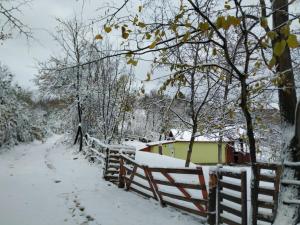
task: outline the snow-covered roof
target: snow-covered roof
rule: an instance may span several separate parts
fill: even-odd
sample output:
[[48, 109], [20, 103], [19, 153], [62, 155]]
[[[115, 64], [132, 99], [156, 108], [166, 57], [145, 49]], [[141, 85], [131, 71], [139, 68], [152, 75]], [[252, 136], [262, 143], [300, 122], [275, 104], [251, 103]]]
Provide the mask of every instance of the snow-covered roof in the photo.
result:
[[[193, 132], [187, 131], [182, 131], [175, 129], [171, 129], [170, 131], [172, 132], [175, 141], [190, 141], [192, 133]], [[196, 133], [195, 136], [195, 141], [202, 142], [218, 142], [219, 138], [219, 137], [218, 133], [213, 134], [201, 135], [198, 133]], [[225, 138], [225, 140], [223, 137], [223, 141], [229, 141], [229, 140]]]
[[174, 143], [174, 140], [161, 140], [163, 141], [158, 141], [146, 143], [148, 147], [149, 146], [153, 146], [157, 145], [164, 144]]
[[128, 140], [130, 141], [125, 141], [121, 144], [123, 144], [127, 146], [135, 148], [137, 151], [142, 149], [146, 148], [148, 143], [141, 142], [137, 140]]

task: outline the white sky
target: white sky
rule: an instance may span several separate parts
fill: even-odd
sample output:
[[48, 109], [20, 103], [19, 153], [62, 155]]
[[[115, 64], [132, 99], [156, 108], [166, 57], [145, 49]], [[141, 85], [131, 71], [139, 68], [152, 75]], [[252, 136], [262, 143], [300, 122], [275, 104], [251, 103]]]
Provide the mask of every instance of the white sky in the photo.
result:
[[[39, 61], [45, 61], [50, 55], [54, 53], [57, 48], [53, 39], [49, 33], [54, 31], [56, 24], [55, 18], [72, 18], [75, 13], [80, 13], [82, 6], [82, 0], [33, 0], [30, 4], [24, 7], [22, 11], [22, 15], [17, 16], [25, 23], [32, 28], [33, 35], [36, 40], [32, 40], [28, 43], [25, 37], [14, 35], [13, 39], [6, 40], [0, 48], [0, 60], [2, 63], [7, 65], [15, 76], [15, 81], [24, 88], [36, 89], [32, 81], [36, 73], [37, 75], [36, 62]], [[96, 8], [104, 1], [98, 0], [86, 0], [85, 2], [83, 14], [85, 20], [87, 21], [92, 18], [97, 16]]]

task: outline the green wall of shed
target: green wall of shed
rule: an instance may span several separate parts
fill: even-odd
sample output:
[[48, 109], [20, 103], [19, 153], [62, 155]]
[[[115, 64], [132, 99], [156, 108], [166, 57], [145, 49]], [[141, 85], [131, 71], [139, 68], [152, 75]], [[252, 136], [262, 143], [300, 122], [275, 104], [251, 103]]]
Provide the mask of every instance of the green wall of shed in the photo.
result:
[[[199, 164], [214, 164], [218, 163], [218, 143], [214, 142], [195, 142], [193, 146], [193, 150], [191, 158], [191, 162]], [[168, 156], [176, 158], [185, 160], [186, 159], [189, 143], [190, 142], [184, 141], [177, 141], [173, 143], [170, 143], [162, 144], [162, 154]], [[225, 151], [226, 143], [222, 143], [222, 163], [226, 163], [225, 155], [226, 157]], [[156, 146], [151, 146], [151, 152], [155, 153], [159, 153], [159, 150], [158, 145], [154, 145]], [[172, 151], [174, 151], [174, 155], [173, 155]]]

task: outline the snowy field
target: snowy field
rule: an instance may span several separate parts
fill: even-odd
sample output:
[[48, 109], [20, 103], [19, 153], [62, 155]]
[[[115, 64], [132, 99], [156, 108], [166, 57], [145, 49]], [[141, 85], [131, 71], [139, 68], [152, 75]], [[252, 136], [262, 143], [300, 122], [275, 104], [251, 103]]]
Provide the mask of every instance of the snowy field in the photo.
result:
[[75, 149], [62, 144], [62, 136], [53, 136], [44, 143], [36, 142], [26, 145], [20, 145], [9, 151], [0, 154], [0, 225], [72, 225], [76, 224], [83, 225], [156, 225], [160, 224], [169, 225], [197, 225], [201, 224], [198, 218], [183, 213], [171, 208], [161, 208], [158, 202], [144, 199], [131, 192], [126, 192], [103, 180], [101, 176], [100, 166], [95, 165], [91, 165], [80, 155], [75, 155]]

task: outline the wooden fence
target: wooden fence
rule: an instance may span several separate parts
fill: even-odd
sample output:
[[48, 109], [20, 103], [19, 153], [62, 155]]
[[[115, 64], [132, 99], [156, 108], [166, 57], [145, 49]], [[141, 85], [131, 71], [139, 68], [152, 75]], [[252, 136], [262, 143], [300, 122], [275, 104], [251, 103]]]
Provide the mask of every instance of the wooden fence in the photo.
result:
[[[209, 192], [207, 189], [203, 172], [201, 166], [195, 169], [183, 168], [152, 168], [138, 163], [134, 160], [135, 150], [129, 148], [121, 145], [107, 145], [94, 138], [88, 137], [85, 140], [86, 145], [83, 151], [89, 159], [93, 161], [100, 161], [103, 168], [103, 177], [107, 180], [118, 184], [120, 188], [124, 188], [128, 191], [133, 191], [148, 198], [152, 198], [160, 202], [162, 206], [168, 205], [200, 216], [206, 220], [208, 224], [213, 225], [217, 224], [240, 225], [248, 225], [247, 210], [247, 175], [246, 171], [234, 171], [221, 168], [215, 170], [211, 170], [209, 176]], [[275, 215], [278, 205], [278, 198], [280, 183], [280, 179], [282, 168], [279, 164], [256, 163], [255, 168], [258, 179], [253, 183], [251, 191], [254, 209], [252, 212], [252, 221], [253, 225], [257, 225], [259, 221], [272, 223], [275, 219]], [[192, 175], [194, 178], [190, 179]]]
[[101, 142], [97, 139], [86, 135], [85, 138], [85, 142], [86, 146], [84, 148], [84, 152], [87, 158], [92, 161], [98, 161], [102, 164], [103, 174], [103, 178], [114, 183], [117, 183], [118, 181], [120, 165], [120, 154], [124, 154], [130, 157], [134, 158], [135, 153], [135, 149], [133, 149], [129, 147], [121, 145], [111, 145], [105, 144]]
[[248, 218], [247, 217], [247, 175], [246, 171], [227, 171], [220, 168], [216, 171], [217, 181], [217, 224], [242, 225], [247, 225]]
[[[215, 201], [209, 202], [208, 199], [208, 193], [206, 187], [202, 169], [201, 167], [196, 169], [160, 168], [153, 168], [138, 164], [137, 162], [125, 155], [121, 155], [120, 164], [119, 187], [124, 188], [128, 191], [130, 190], [138, 193], [146, 197], [153, 198], [159, 201], [163, 207], [164, 206], [168, 205], [200, 216], [211, 221], [215, 218], [215, 211], [209, 212], [208, 209], [211, 208], [210, 204], [215, 205]], [[194, 177], [194, 179], [187, 179], [190, 181], [179, 179], [188, 176], [189, 178]]]
[[258, 179], [254, 182], [252, 192], [256, 201], [254, 203], [254, 208], [252, 216], [253, 225], [257, 225], [259, 221], [267, 222], [272, 224], [275, 218], [278, 204], [278, 198], [280, 183], [280, 179], [282, 167], [278, 164], [260, 163], [255, 163], [255, 167]]

